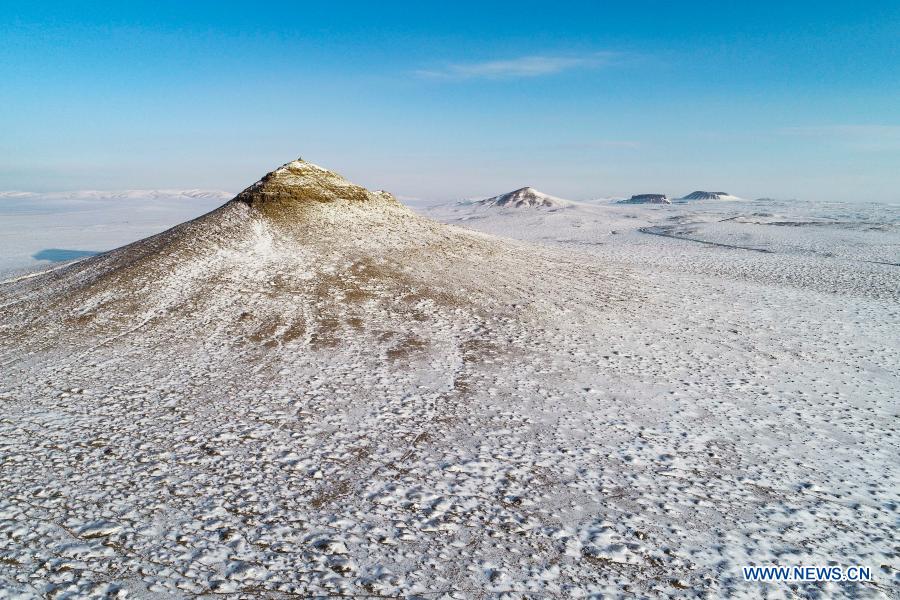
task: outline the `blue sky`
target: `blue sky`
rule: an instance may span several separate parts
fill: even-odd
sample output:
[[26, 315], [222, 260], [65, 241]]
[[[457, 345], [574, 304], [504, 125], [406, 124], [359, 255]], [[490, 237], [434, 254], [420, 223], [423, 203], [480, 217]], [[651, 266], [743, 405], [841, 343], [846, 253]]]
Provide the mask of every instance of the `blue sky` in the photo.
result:
[[673, 194], [716, 188], [750, 197], [769, 196], [827, 200], [900, 199], [900, 2], [815, 2], [353, 3], [271, 2], [0, 2], [0, 189], [37, 190], [206, 187], [238, 191], [272, 168], [299, 155], [370, 187], [387, 189], [401, 196], [442, 200], [499, 193], [525, 185], [574, 199], [657, 191]]

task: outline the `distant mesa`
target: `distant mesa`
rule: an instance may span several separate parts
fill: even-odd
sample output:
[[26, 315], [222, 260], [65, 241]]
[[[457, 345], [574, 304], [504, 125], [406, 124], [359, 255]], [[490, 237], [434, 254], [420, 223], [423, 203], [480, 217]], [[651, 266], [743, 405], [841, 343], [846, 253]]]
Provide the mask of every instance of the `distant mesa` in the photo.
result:
[[709, 200], [732, 200], [738, 198], [726, 192], [695, 191], [691, 193], [679, 199], [679, 200], [684, 201]]
[[[680, 198], [676, 198], [674, 201], [679, 203], [695, 201], [712, 200], [738, 200], [739, 198], [726, 192], [711, 192], [698, 190]], [[628, 199], [619, 201], [620, 204], [672, 204], [672, 201], [664, 194], [637, 194]]]
[[530, 187], [524, 187], [511, 192], [475, 202], [476, 205], [512, 208], [560, 208], [570, 206], [571, 202], [563, 199], [548, 195]]
[[637, 195], [633, 195], [630, 199], [621, 200], [617, 203], [624, 204], [671, 204], [671, 202], [665, 194], [639, 194]]

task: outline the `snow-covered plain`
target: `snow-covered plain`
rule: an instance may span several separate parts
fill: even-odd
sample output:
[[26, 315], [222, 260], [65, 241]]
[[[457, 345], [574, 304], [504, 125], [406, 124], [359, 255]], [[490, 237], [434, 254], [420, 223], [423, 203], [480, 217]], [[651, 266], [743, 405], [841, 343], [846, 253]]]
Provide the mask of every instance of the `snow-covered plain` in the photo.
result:
[[87, 191], [40, 193], [18, 192], [0, 192], [0, 278], [47, 266], [54, 262], [109, 250], [159, 232], [216, 208], [234, 195], [225, 192], [209, 190], [126, 190], [122, 191]]
[[[0, 586], [8, 596], [72, 595], [304, 597], [532, 598], [623, 597], [897, 597], [900, 442], [897, 423], [900, 389], [900, 213], [889, 205], [713, 202], [665, 206], [573, 204], [560, 208], [504, 208], [467, 203], [421, 210], [448, 226], [417, 216], [384, 194], [366, 192], [306, 163], [290, 163], [214, 214], [127, 248], [0, 287]], [[872, 567], [870, 583], [791, 584], [743, 582], [741, 565], [831, 563]]]

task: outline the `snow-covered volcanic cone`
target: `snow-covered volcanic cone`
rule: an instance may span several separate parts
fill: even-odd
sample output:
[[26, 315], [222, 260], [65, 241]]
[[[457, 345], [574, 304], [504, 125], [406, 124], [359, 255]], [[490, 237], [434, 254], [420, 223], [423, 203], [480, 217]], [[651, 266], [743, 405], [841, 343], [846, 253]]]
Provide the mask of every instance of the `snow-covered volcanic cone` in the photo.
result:
[[[545, 400], [556, 381], [583, 391], [578, 372], [568, 373], [574, 352], [558, 350], [561, 344], [586, 344], [584, 323], [597, 323], [608, 306], [630, 303], [628, 277], [619, 269], [609, 272], [562, 252], [455, 228], [415, 215], [385, 192], [371, 192], [315, 165], [296, 160], [272, 172], [215, 211], [136, 243], [44, 273], [0, 283], [0, 540], [0, 588], [38, 596], [116, 593], [194, 595], [241, 592], [253, 597], [386, 595], [406, 597], [443, 590], [503, 587], [514, 581], [541, 587], [561, 555], [535, 508], [573, 525], [578, 514], [556, 503], [572, 494], [551, 463], [567, 459], [553, 433], [533, 430], [536, 420], [557, 419], [561, 399]], [[503, 581], [472, 568], [488, 557], [507, 565]], [[507, 538], [508, 550], [496, 551], [498, 537]]]
[[530, 187], [524, 187], [508, 193], [478, 201], [474, 204], [489, 206], [516, 208], [560, 208], [572, 205], [570, 201], [548, 195]]
[[677, 200], [682, 201], [713, 200], [737, 200], [741, 199], [736, 196], [723, 192], [695, 191]]
[[671, 202], [665, 194], [638, 194], [632, 196], [629, 198], [618, 201], [618, 204], [671, 204]]
[[[219, 209], [157, 235], [63, 268], [3, 285], [4, 306], [0, 308], [5, 344], [37, 346], [42, 340], [53, 347], [59, 337], [70, 337], [84, 344], [92, 336], [121, 335], [166, 330], [187, 346], [197, 343], [195, 335], [220, 336], [223, 344], [282, 344], [295, 339], [314, 345], [334, 343], [346, 332], [359, 331], [354, 319], [370, 319], [380, 308], [388, 320], [414, 319], [425, 305], [450, 310], [476, 304], [480, 298], [494, 306], [508, 306], [523, 300], [523, 287], [533, 266], [516, 257], [515, 244], [442, 225], [413, 213], [386, 192], [370, 192], [321, 167], [297, 159], [268, 174]], [[497, 283], [502, 278], [524, 277], [521, 281]], [[529, 305], [542, 295], [527, 293]]]

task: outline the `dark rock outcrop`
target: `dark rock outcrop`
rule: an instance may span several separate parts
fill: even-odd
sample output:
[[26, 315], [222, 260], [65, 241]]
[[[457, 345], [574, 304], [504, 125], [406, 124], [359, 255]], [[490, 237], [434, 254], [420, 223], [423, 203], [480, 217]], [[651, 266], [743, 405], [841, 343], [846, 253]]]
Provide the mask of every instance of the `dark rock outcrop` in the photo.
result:
[[619, 201], [620, 204], [672, 204], [665, 194], [637, 194], [628, 199]]

